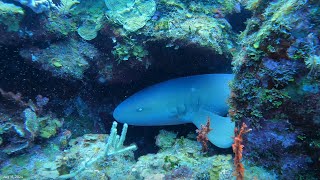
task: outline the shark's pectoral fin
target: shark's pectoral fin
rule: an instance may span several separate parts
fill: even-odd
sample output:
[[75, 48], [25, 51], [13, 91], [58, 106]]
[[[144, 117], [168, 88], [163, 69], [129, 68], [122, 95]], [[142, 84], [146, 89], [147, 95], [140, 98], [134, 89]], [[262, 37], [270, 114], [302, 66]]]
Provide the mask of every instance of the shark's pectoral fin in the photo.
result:
[[223, 117], [215, 114], [208, 111], [202, 110], [200, 110], [200, 111], [194, 114], [192, 122], [196, 125], [198, 129], [201, 129], [201, 125], [205, 125], [209, 116], [210, 120], [210, 124], [211, 128], [212, 129], [208, 135], [208, 137], [209, 141], [215, 145], [220, 148], [228, 148], [232, 146], [233, 141], [232, 137], [234, 137], [234, 133], [235, 123], [231, 121], [232, 120], [228, 117]]

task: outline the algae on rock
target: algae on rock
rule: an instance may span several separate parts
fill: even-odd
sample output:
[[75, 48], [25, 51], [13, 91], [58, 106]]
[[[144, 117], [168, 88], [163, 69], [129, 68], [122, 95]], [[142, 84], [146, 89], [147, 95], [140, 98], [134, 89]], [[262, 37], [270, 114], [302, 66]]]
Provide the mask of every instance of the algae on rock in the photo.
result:
[[8, 27], [7, 28], [8, 31], [18, 31], [20, 22], [22, 19], [24, 15], [24, 10], [20, 7], [13, 4], [5, 3], [1, 1], [0, 2], [0, 24], [3, 24]]
[[147, 21], [151, 19], [156, 10], [156, 4], [154, 0], [135, 0], [117, 1], [113, 1], [105, 0], [107, 8], [108, 6], [109, 11], [107, 11], [107, 15], [111, 20], [120, 24], [124, 27], [123, 28], [131, 32], [134, 32], [140, 29], [146, 25]]

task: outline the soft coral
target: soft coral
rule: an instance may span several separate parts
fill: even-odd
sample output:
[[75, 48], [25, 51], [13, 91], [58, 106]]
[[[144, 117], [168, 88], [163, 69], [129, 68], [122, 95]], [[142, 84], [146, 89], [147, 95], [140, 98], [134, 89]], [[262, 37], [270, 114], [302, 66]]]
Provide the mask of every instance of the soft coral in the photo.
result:
[[241, 127], [240, 131], [239, 133], [238, 128], [235, 128], [234, 133], [235, 135], [234, 140], [234, 144], [232, 144], [232, 148], [235, 155], [234, 159], [235, 171], [235, 175], [237, 180], [243, 180], [244, 178], [244, 167], [242, 163], [241, 162], [243, 149], [244, 145], [242, 144], [243, 140], [242, 136], [246, 133], [252, 130], [250, 129], [246, 129], [248, 128], [246, 124], [244, 122]]
[[207, 147], [208, 137], [207, 138], [208, 133], [212, 130], [210, 127], [210, 118], [208, 117], [206, 125], [201, 125], [201, 129], [200, 130], [196, 130], [197, 134], [198, 132], [197, 141], [200, 142], [201, 142], [202, 146], [202, 151], [204, 152], [208, 151], [208, 145]]

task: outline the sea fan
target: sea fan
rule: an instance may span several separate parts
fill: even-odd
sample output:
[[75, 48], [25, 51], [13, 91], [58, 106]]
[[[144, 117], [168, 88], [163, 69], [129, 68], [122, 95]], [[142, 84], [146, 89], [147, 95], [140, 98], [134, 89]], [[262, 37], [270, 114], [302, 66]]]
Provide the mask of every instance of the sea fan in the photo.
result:
[[317, 76], [318, 72], [319, 74], [320, 66], [320, 56], [316, 55], [312, 55], [307, 59], [305, 61], [306, 66], [310, 69], [310, 71], [308, 75], [311, 76], [309, 75], [313, 76]]
[[311, 55], [307, 60], [306, 58], [305, 64], [308, 66], [306, 67], [313, 68], [319, 66], [320, 66], [320, 56], [316, 55]]

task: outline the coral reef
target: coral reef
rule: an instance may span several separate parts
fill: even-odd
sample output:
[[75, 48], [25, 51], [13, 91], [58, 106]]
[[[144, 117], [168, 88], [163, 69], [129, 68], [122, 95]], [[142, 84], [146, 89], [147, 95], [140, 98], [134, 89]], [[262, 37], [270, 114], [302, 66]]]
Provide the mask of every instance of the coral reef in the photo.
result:
[[156, 10], [156, 2], [153, 0], [123, 0], [119, 1], [111, 0], [106, 0], [105, 2], [108, 9], [107, 13], [106, 13], [109, 18], [114, 22], [119, 23], [122, 25], [125, 30], [129, 31], [134, 32], [142, 28], [147, 22], [147, 21], [151, 19]]
[[[109, 158], [118, 154], [128, 154], [137, 149], [136, 145], [132, 145], [128, 147], [124, 147], [123, 145], [125, 138], [128, 126], [129, 125], [125, 124], [122, 131], [121, 136], [117, 135], [117, 124], [118, 123], [114, 122], [109, 136], [105, 145], [101, 144], [96, 144], [92, 147], [86, 148], [88, 150], [83, 152], [87, 155], [92, 155], [87, 161], [85, 158], [85, 162], [79, 163], [78, 167], [76, 171], [70, 172], [67, 174], [63, 174], [67, 172], [62, 172], [57, 173], [57, 170], [62, 168], [66, 170], [71, 168], [69, 163], [65, 161], [67, 160], [74, 161], [76, 157], [72, 157], [76, 154], [81, 152], [76, 153], [73, 151], [83, 151], [82, 149], [80, 150], [74, 149], [70, 149], [70, 154], [65, 154], [59, 162], [59, 157], [56, 161], [56, 164], [50, 164], [50, 166], [54, 166], [50, 169], [50, 172], [46, 172], [46, 168], [42, 172], [42, 177], [43, 175], [48, 178], [52, 178], [52, 173], [51, 171], [55, 171], [56, 177], [60, 179], [68, 179], [76, 177], [79, 178], [79, 177], [83, 178], [82, 175], [78, 176], [78, 174], [83, 172], [86, 169], [91, 168], [91, 166], [101, 160], [105, 157]], [[105, 136], [101, 135], [86, 134], [84, 137], [85, 141], [96, 141]], [[101, 174], [104, 179], [107, 176], [103, 173], [98, 173], [97, 171], [97, 175]], [[60, 167], [66, 165], [69, 167]], [[86, 147], [89, 145], [82, 144]], [[76, 144], [80, 143], [77, 140]], [[74, 159], [68, 159], [72, 158]]]
[[219, 10], [225, 7], [218, 3], [216, 4], [212, 4], [204, 2], [189, 2], [185, 4], [178, 0], [162, 0], [157, 9], [158, 15], [155, 15], [152, 21], [147, 25], [142, 33], [149, 37], [153, 37], [154, 40], [164, 40], [170, 43], [166, 46], [174, 46], [177, 48], [188, 45], [194, 45], [209, 48], [220, 54], [224, 53], [229, 54], [230, 49], [234, 48], [233, 42], [233, 38], [230, 24], [222, 16], [215, 16], [219, 13], [227, 13], [227, 11], [222, 12]]
[[[79, 179], [234, 179], [232, 172], [237, 172], [237, 179], [317, 179], [320, 175], [320, 136], [319, 132], [320, 120], [320, 2], [316, 0], [279, 0], [275, 1], [259, 0], [219, 0], [215, 1], [201, 0], [197, 1], [185, 0], [36, 0], [0, 0], [0, 49], [13, 49], [0, 59], [6, 72], [1, 69], [0, 75], [7, 74], [0, 82], [0, 120], [0, 161], [1, 175], [14, 175], [28, 179], [68, 178]], [[234, 139], [235, 169], [232, 164], [231, 150], [221, 154], [219, 150], [211, 148], [207, 142], [206, 133], [211, 130], [204, 125], [198, 132], [197, 142], [195, 136], [180, 137], [183, 128], [177, 128], [175, 133], [162, 130], [155, 140], [159, 151], [155, 154], [142, 155], [135, 160], [133, 151], [140, 144], [152, 146], [144, 143], [144, 138], [131, 137], [126, 141], [140, 141], [126, 149], [123, 143], [128, 126], [124, 125], [121, 135], [117, 135], [116, 128], [111, 113], [117, 103], [143, 86], [165, 79], [192, 74], [219, 72], [231, 72], [226, 65], [231, 57], [235, 79], [231, 84], [230, 110], [228, 115], [239, 124], [244, 122], [253, 128], [252, 133], [247, 134], [242, 143], [241, 130]], [[246, 28], [237, 34], [233, 21], [237, 21], [247, 13], [249, 17], [245, 24]], [[46, 79], [37, 74], [43, 74], [57, 81], [64, 81], [67, 86], [57, 87], [51, 82], [43, 83]], [[182, 73], [188, 58], [192, 60], [193, 72]], [[209, 61], [217, 61], [217, 67], [206, 67]], [[21, 67], [34, 68], [40, 71], [21, 71]], [[41, 92], [50, 98], [39, 95], [34, 99], [29, 100]], [[111, 127], [110, 136], [103, 134]], [[174, 65], [171, 70], [168, 66], [169, 62]], [[23, 83], [22, 87], [11, 88]], [[243, 175], [244, 165], [247, 173]], [[76, 87], [68, 89], [68, 85]], [[246, 148], [242, 151], [243, 143]], [[241, 162], [242, 153], [244, 158]]]
[[0, 1], [0, 9], [1, 13], [0, 18], [0, 23], [5, 25], [6, 27], [7, 25], [7, 31], [18, 31], [20, 27], [20, 23], [24, 16], [24, 10], [20, 7], [17, 6], [13, 4], [7, 3]]
[[[294, 178], [304, 173], [301, 172], [307, 173], [306, 171], [312, 162], [311, 157], [307, 157], [307, 152], [303, 143], [305, 136], [301, 131], [295, 130], [292, 129], [291, 124], [283, 120], [276, 121], [267, 121], [263, 122], [263, 128], [259, 130], [253, 129], [251, 133], [246, 136], [246, 145], [244, 151], [245, 157], [251, 161], [261, 165], [266, 168], [270, 169], [274, 169], [279, 172], [281, 179], [289, 179]], [[309, 171], [308, 173], [314, 173]]]
[[97, 32], [101, 29], [104, 22], [104, 11], [105, 6], [103, 1], [94, 1], [90, 0], [88, 1], [68, 1], [57, 6], [57, 8], [51, 11], [48, 16], [47, 20], [44, 24], [47, 30], [56, 34], [65, 36], [76, 33], [81, 37], [86, 40], [91, 40], [97, 37]]
[[[106, 138], [110, 136], [103, 134], [87, 134], [69, 141], [69, 147], [60, 150], [61, 145], [60, 140], [67, 131], [51, 140], [46, 147], [40, 148], [36, 146], [31, 149], [33, 153], [15, 157], [3, 164], [5, 164], [0, 170], [8, 176], [13, 174], [27, 178], [31, 177], [39, 179], [57, 178], [64, 179], [68, 178], [81, 179], [89, 178], [110, 179], [117, 179], [121, 178], [130, 179], [152, 179], [156, 178], [165, 179], [174, 179], [178, 178], [199, 179], [207, 178], [216, 179], [232, 179], [233, 168], [231, 155], [217, 155], [206, 157], [200, 151], [202, 146], [193, 139], [172, 136], [172, 132], [163, 131], [158, 135], [158, 139], [166, 139], [173, 143], [173, 146], [169, 147], [165, 144], [160, 146], [161, 151], [156, 154], [150, 154], [142, 156], [135, 162], [132, 151], [127, 151], [121, 154], [117, 154], [110, 156], [105, 156], [106, 144]], [[252, 173], [245, 178], [254, 178], [252, 177], [263, 178], [276, 179], [275, 175], [271, 174], [260, 168], [248, 165], [246, 165], [248, 171]]]
[[48, 103], [49, 99], [45, 97], [38, 95], [36, 99], [36, 105], [31, 99], [27, 102], [23, 101], [23, 99], [20, 93], [5, 92], [4, 90], [0, 89], [1, 94], [3, 98], [0, 99], [3, 104], [0, 107], [1, 112], [0, 115], [0, 148], [1, 152], [9, 155], [23, 153], [23, 150], [28, 150], [26, 149], [31, 148], [36, 141], [49, 139], [57, 134], [61, 127], [64, 120], [56, 118], [54, 114], [44, 110], [44, 106]]
[[201, 152], [201, 145], [194, 140], [187, 138], [177, 138], [172, 134], [168, 132], [162, 131], [157, 137], [157, 139], [165, 139], [173, 143], [171, 147], [169, 147], [165, 144], [158, 144], [164, 146], [160, 146], [161, 151], [156, 154], [150, 154], [140, 157], [135, 165], [134, 165], [132, 170], [136, 173], [140, 174], [141, 177], [146, 178], [170, 178], [177, 177], [193, 179], [200, 178], [200, 179], [204, 178], [223, 179], [226, 177], [232, 177], [232, 171], [231, 156], [220, 155], [208, 157], [203, 156]]
[[52, 7], [54, 7], [54, 5], [52, 1], [50, 0], [14, 0], [19, 2], [23, 5], [27, 6], [32, 9], [35, 13], [41, 13], [47, 11]]
[[[130, 59], [130, 58], [134, 58], [138, 60], [138, 61], [142, 61], [149, 53], [144, 46], [139, 45], [138, 43], [132, 40], [126, 40], [122, 43], [117, 42], [117, 45], [113, 47], [114, 51], [113, 49], [112, 53], [116, 59], [117, 62], [120, 63], [123, 61], [126, 61]], [[148, 68], [147, 66], [146, 69]]]
[[83, 78], [85, 70], [89, 68], [89, 64], [88, 60], [92, 62], [97, 55], [98, 55], [98, 51], [92, 45], [85, 42], [77, 41], [72, 39], [63, 42], [59, 42], [55, 44], [50, 45], [47, 49], [32, 48], [28, 49], [23, 49], [20, 51], [20, 55], [25, 58], [39, 65], [44, 69], [50, 71], [55, 76], [64, 78], [71, 77], [77, 79]]
[[[210, 3], [205, 1], [195, 2], [173, 0], [149, 1], [124, 1], [120, 3], [116, 1], [94, 1], [90, 0], [84, 1], [69, 0], [57, 1], [21, 1], [21, 3], [34, 9], [37, 14], [27, 13], [26, 15], [19, 13], [19, 19], [23, 18], [29, 20], [21, 23], [14, 21], [13, 25], [7, 17], [2, 23], [16, 26], [12, 30], [20, 32], [7, 32], [1, 29], [0, 44], [16, 44], [12, 42], [28, 44], [20, 54], [35, 63], [39, 69], [50, 71], [56, 76], [67, 78], [71, 76], [76, 79], [83, 79], [83, 72], [91, 67], [98, 72], [96, 80], [103, 83], [108, 82], [129, 82], [147, 70], [153, 65], [153, 56], [149, 51], [149, 44], [156, 42], [168, 42], [161, 45], [178, 50], [182, 47], [188, 47], [192, 46], [203, 47], [220, 54], [230, 55], [230, 50], [234, 49], [234, 34], [231, 30], [231, 26], [224, 16], [234, 11], [239, 3], [233, 0]], [[110, 61], [101, 61], [94, 63], [86, 63], [86, 58], [76, 58], [79, 62], [64, 60], [48, 50], [59, 52], [58, 45], [65, 49], [70, 49], [70, 47], [64, 47], [80, 41], [79, 39], [95, 42], [97, 44], [108, 44], [106, 49], [99, 49], [104, 56], [100, 58], [110, 59]], [[32, 58], [30, 51], [33, 55], [39, 53], [46, 54], [53, 62], [39, 58]], [[45, 51], [42, 47], [29, 48], [36, 43], [51, 47]], [[100, 35], [104, 38], [97, 41], [96, 37]], [[123, 78], [125, 73], [129, 78]], [[73, 52], [64, 52], [69, 55]], [[74, 55], [80, 56], [76, 52]], [[108, 55], [113, 53], [113, 57]], [[113, 63], [115, 59], [118, 63]], [[23, 12], [22, 8], [18, 7]]]
[[[232, 94], [230, 100], [230, 114], [235, 120], [244, 121], [256, 129], [248, 136], [248, 156], [257, 158], [251, 161], [269, 168], [276, 170], [281, 178], [286, 179], [293, 178], [298, 175], [306, 178], [312, 176], [317, 170], [306, 172], [310, 164], [317, 164], [316, 154], [305, 152], [315, 148], [308, 145], [320, 136], [316, 134], [318, 126], [317, 122], [319, 102], [319, 93], [317, 89], [319, 83], [317, 60], [319, 39], [319, 31], [315, 30], [319, 25], [316, 19], [319, 15], [317, 8], [320, 4], [314, 1], [291, 0], [274, 2], [262, 1], [245, 1], [244, 5], [253, 12], [253, 17], [247, 20], [247, 27], [239, 36], [240, 47], [233, 59], [234, 70], [237, 75], [235, 80], [232, 84]], [[261, 149], [270, 148], [269, 154], [263, 151], [268, 156], [264, 158], [257, 149], [250, 149], [254, 146], [258, 147], [261, 142]], [[291, 139], [295, 150], [280, 144], [285, 138]], [[296, 136], [301, 136], [305, 137], [301, 142], [297, 142]], [[299, 162], [300, 166], [293, 166], [291, 162]], [[270, 159], [278, 160], [277, 164], [271, 163]], [[287, 129], [295, 129], [296, 133], [291, 132]], [[249, 137], [256, 137], [255, 141]], [[268, 141], [262, 144], [266, 138]], [[302, 153], [298, 156], [296, 152]]]
[[[131, 148], [127, 151], [123, 151], [119, 154], [114, 154], [106, 156], [109, 152], [105, 140], [111, 137], [104, 134], [88, 134], [69, 141], [69, 140], [63, 137], [68, 136], [68, 132], [64, 132], [64, 133], [51, 140], [51, 146], [40, 149], [35, 147], [31, 150], [36, 151], [36, 156], [34, 153], [26, 155], [19, 156], [10, 160], [6, 166], [2, 167], [1, 171], [8, 175], [16, 174], [25, 178], [28, 178], [45, 179], [51, 178], [56, 179], [70, 179], [68, 178], [82, 179], [87, 177], [108, 179], [108, 177], [112, 177], [112, 179], [116, 179], [120, 177], [126, 177], [125, 174], [128, 174], [129, 168], [134, 161], [132, 150], [134, 149]], [[35, 174], [25, 174], [19, 166], [30, 166], [29, 172], [35, 172]], [[62, 147], [61, 140], [66, 139], [70, 147], [59, 150]], [[23, 162], [17, 165], [15, 163], [9, 162], [15, 159], [23, 159]], [[112, 132], [116, 132], [113, 129]], [[131, 175], [126, 176], [130, 177]]]

